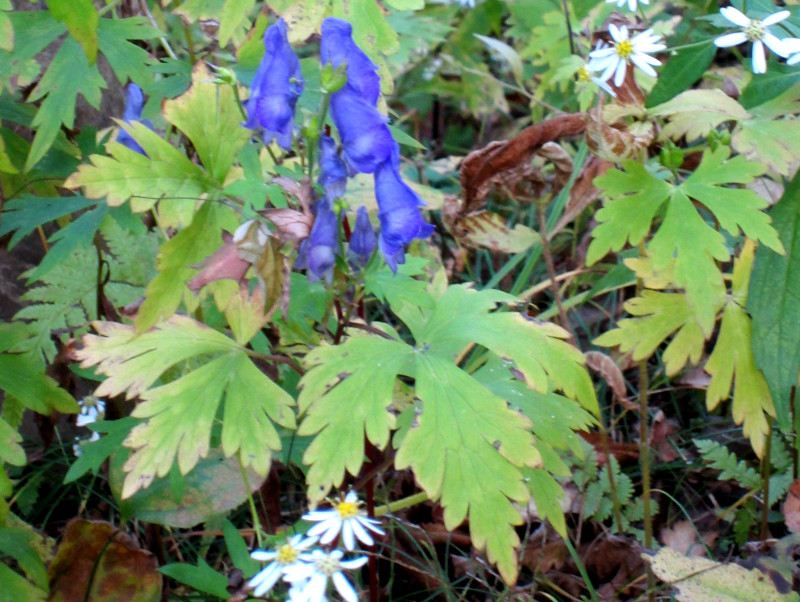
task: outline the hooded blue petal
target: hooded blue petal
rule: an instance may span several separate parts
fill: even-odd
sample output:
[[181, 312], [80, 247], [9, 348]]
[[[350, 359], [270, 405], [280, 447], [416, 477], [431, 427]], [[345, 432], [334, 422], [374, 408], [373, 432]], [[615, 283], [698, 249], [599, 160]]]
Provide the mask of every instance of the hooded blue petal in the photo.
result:
[[360, 206], [357, 213], [356, 223], [351, 236], [349, 246], [348, 253], [355, 258], [356, 261], [362, 265], [366, 265], [370, 258], [376, 246], [376, 236], [370, 222], [366, 207]]
[[[379, 210], [378, 216], [381, 224], [381, 231], [379, 239], [379, 247], [387, 263], [394, 272], [397, 268], [397, 264], [405, 262], [403, 246], [415, 238], [425, 239], [433, 233], [434, 227], [424, 221], [419, 209], [424, 203], [420, 198], [402, 179], [399, 173], [397, 161], [391, 160], [380, 165], [375, 173], [375, 189]], [[396, 152], [393, 158], [397, 158]]]
[[352, 38], [352, 27], [345, 21], [334, 18], [327, 18], [322, 25], [321, 59], [324, 64], [330, 63], [335, 67], [346, 61], [347, 83], [338, 91], [331, 95], [330, 104], [331, 115], [342, 141], [344, 158], [353, 171], [373, 174], [379, 165], [390, 158], [394, 145], [394, 141], [386, 124], [388, 120], [377, 110], [376, 106], [380, 91], [380, 79], [377, 73], [378, 68], [355, 43]]
[[251, 95], [247, 103], [247, 120], [243, 126], [252, 129], [263, 129], [263, 142], [268, 145], [275, 138], [281, 147], [287, 150], [291, 148], [296, 103], [303, 90], [303, 80], [298, 59], [288, 42], [286, 24], [281, 18], [277, 23], [267, 28], [264, 35], [265, 53], [251, 85]]
[[[126, 102], [123, 117], [125, 123], [141, 122], [151, 129], [153, 129], [152, 123], [148, 120], [142, 120], [141, 117], [144, 104], [144, 97], [142, 89], [136, 84], [132, 83], [128, 85], [126, 93]], [[144, 150], [133, 138], [127, 131], [121, 128], [116, 140], [120, 143], [129, 148], [146, 156], [146, 154]]]
[[376, 105], [380, 92], [380, 79], [377, 73], [378, 67], [356, 44], [352, 38], [352, 26], [346, 21], [331, 17], [324, 20], [321, 27], [322, 38], [320, 50], [322, 64], [332, 63], [335, 70], [342, 62], [346, 61], [347, 86], [371, 105]]
[[309, 237], [301, 244], [295, 266], [301, 269], [308, 268], [308, 279], [313, 282], [323, 278], [330, 283], [332, 276], [332, 269], [335, 263], [335, 258], [338, 247], [338, 219], [332, 208], [330, 201], [324, 199], [315, 205], [316, 217]]
[[319, 145], [320, 153], [319, 157], [320, 175], [318, 181], [325, 191], [325, 195], [330, 201], [345, 195], [347, 176], [348, 175], [345, 163], [338, 155], [336, 142], [329, 136], [323, 134], [320, 139]]
[[387, 119], [375, 107], [370, 105], [346, 87], [332, 95], [330, 103], [331, 115], [341, 137], [343, 148], [343, 153], [348, 165], [357, 172], [374, 173], [380, 164], [390, 159], [395, 143], [386, 123]]

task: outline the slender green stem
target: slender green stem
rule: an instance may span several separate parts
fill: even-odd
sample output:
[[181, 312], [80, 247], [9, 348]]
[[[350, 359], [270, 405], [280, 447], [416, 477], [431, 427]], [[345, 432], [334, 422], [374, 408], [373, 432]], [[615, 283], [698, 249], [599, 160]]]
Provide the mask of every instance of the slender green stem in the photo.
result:
[[762, 541], [766, 540], [769, 536], [768, 516], [769, 514], [769, 485], [771, 466], [771, 447], [772, 433], [771, 422], [768, 422], [768, 428], [765, 437], [765, 447], [762, 459], [762, 467], [761, 474], [763, 495], [762, 508], [761, 532], [760, 536]]
[[545, 203], [540, 203], [537, 209], [539, 220], [540, 234], [543, 253], [551, 285], [551, 289], [559, 314], [561, 326], [569, 332], [573, 344], [577, 346], [578, 340], [569, 321], [564, 307], [562, 301], [556, 277], [554, 263], [551, 252], [547, 232], [547, 222], [545, 212]]
[[248, 502], [254, 526], [257, 542], [259, 548], [263, 547], [263, 530], [259, 520], [257, 511], [253, 497], [246, 470], [239, 454], [237, 454], [237, 460], [243, 481], [246, 489]]
[[[139, 4], [141, 8], [154, 28], [160, 31], [159, 26], [152, 14], [147, 4], [147, 0], [140, 0]], [[159, 36], [159, 41], [162, 47], [173, 60], [178, 60], [178, 56], [172, 48], [164, 35]]]
[[567, 0], [562, 0], [562, 6], [565, 18], [568, 36], [570, 50], [570, 54], [575, 54], [573, 35]]
[[233, 82], [231, 85], [237, 105], [237, 106], [242, 117], [246, 122], [247, 116], [240, 94], [237, 83]]
[[[323, 93], [322, 102], [320, 107], [319, 120], [319, 133], [321, 134], [323, 130], [330, 102], [330, 93], [326, 91]], [[313, 170], [315, 149], [313, 145], [309, 145], [308, 152], [308, 175], [309, 179], [313, 184]]]
[[[648, 389], [649, 383], [647, 365], [647, 359], [643, 358], [639, 363], [639, 376], [640, 446], [640, 464], [642, 475], [643, 514], [644, 526], [644, 542], [646, 548], [651, 549], [653, 541], [652, 534], [652, 520], [650, 498], [651, 493], [650, 488], [649, 434], [648, 423], [649, 418], [648, 405]], [[648, 564], [647, 571], [648, 597], [651, 602], [655, 601], [655, 579], [651, 568]], [[639, 256], [643, 259], [646, 255], [644, 240], [639, 243]], [[643, 282], [637, 276], [636, 295], [639, 296], [643, 288]]]
[[611, 496], [614, 519], [616, 526], [616, 531], [622, 534], [622, 527], [621, 510], [616, 488], [616, 485], [611, 463], [611, 454], [608, 439], [608, 434], [606, 430], [601, 412], [598, 422], [603, 452], [605, 454], [608, 471], [609, 490]]
[[429, 498], [425, 492], [419, 492], [408, 497], [375, 508], [374, 513], [375, 517], [380, 517], [387, 514], [396, 512], [404, 509], [427, 501]]
[[587, 573], [586, 569], [579, 556], [575, 548], [569, 538], [564, 538], [564, 541], [572, 558], [575, 563], [588, 590], [594, 602], [601, 602]]

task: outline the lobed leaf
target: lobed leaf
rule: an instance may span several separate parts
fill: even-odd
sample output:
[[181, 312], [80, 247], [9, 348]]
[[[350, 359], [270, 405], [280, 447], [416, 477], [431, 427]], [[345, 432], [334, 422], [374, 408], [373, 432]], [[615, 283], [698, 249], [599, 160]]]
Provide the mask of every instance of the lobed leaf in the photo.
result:
[[497, 564], [503, 578], [508, 582], [515, 582], [517, 570], [516, 549], [520, 543], [514, 527], [523, 521], [511, 501], [525, 503], [529, 495], [521, 470], [524, 465], [535, 469], [542, 460], [533, 443], [528, 419], [508, 408], [505, 401], [477, 384], [475, 380], [446, 359], [427, 353], [416, 357], [416, 394], [423, 406], [423, 411], [405, 437], [397, 453], [395, 463], [398, 469], [410, 467], [414, 472], [417, 481], [432, 500], [440, 499], [445, 509], [444, 519], [447, 529], [453, 529], [468, 516], [473, 544], [479, 549], [486, 549], [490, 561]]
[[693, 311], [689, 306], [685, 295], [676, 293], [664, 293], [645, 290], [640, 296], [625, 302], [625, 310], [632, 315], [638, 317], [621, 320], [616, 329], [607, 332], [594, 340], [594, 344], [605, 347], [618, 346], [622, 352], [633, 351], [633, 359], [637, 361], [651, 357], [655, 350], [670, 335], [677, 333], [664, 352], [663, 359], [666, 365], [666, 374], [672, 375], [678, 372], [689, 360], [695, 364], [699, 361], [704, 349], [704, 336]]
[[310, 352], [304, 360], [311, 368], [300, 382], [301, 392], [298, 399], [299, 410], [306, 415], [297, 433], [301, 436], [317, 434], [303, 456], [303, 462], [311, 466], [307, 475], [309, 497], [313, 500], [322, 500], [332, 486], [338, 486], [344, 478], [346, 469], [351, 475], [357, 475], [362, 465], [365, 451], [365, 438], [380, 449], [385, 449], [395, 422], [392, 406], [395, 379], [399, 373], [413, 375], [413, 350], [405, 343], [373, 336], [352, 336], [344, 344], [337, 346], [322, 345]]
[[674, 98], [649, 110], [650, 114], [654, 116], [668, 116], [669, 120], [662, 132], [663, 136], [676, 140], [685, 136], [688, 143], [707, 135], [721, 124], [728, 121], [741, 121], [752, 117], [738, 102], [727, 95], [722, 90], [714, 89], [712, 90], [690, 90], [683, 92]]

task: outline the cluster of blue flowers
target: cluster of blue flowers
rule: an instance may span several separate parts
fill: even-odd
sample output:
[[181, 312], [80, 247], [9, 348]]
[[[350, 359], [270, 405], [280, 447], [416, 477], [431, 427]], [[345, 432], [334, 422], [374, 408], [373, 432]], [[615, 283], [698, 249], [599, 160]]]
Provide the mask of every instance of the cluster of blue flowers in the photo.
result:
[[[381, 89], [378, 68], [352, 39], [352, 25], [340, 19], [328, 18], [322, 23], [321, 61], [335, 70], [344, 64], [347, 82], [330, 96], [330, 112], [341, 142], [341, 153], [332, 137], [321, 135], [319, 142], [320, 183], [325, 195], [314, 205], [315, 221], [309, 236], [301, 245], [297, 266], [308, 269], [310, 279], [330, 279], [339, 245], [339, 218], [334, 211], [334, 201], [345, 194], [347, 178], [358, 173], [374, 174], [381, 229], [377, 244], [388, 265], [395, 271], [404, 260], [404, 246], [416, 238], [427, 238], [433, 231], [433, 226], [424, 222], [419, 209], [425, 202], [401, 179], [399, 146], [392, 136], [385, 117], [376, 109]], [[285, 22], [280, 20], [265, 31], [265, 56], [252, 83], [251, 97], [248, 102], [245, 127], [262, 130], [265, 145], [276, 140], [281, 147], [288, 150], [292, 142], [295, 106], [304, 86], [298, 60], [288, 41]], [[376, 247], [376, 239], [365, 207], [360, 207], [347, 254], [350, 262], [365, 265]]]

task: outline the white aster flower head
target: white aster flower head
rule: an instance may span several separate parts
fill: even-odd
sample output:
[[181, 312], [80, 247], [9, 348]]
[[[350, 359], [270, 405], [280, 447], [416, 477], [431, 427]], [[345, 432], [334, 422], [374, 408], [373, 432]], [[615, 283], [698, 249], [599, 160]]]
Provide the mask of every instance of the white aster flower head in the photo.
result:
[[[577, 72], [578, 82], [585, 85], [590, 82], [599, 87], [608, 94], [613, 97], [616, 97], [616, 94], [610, 86], [604, 81], [593, 75], [591, 60], [580, 66]], [[599, 41], [594, 50], [599, 50], [607, 47], [603, 41]]]
[[747, 42], [752, 42], [752, 69], [755, 74], [764, 74], [767, 68], [764, 44], [774, 53], [785, 58], [791, 51], [782, 41], [769, 31], [769, 27], [789, 17], [791, 13], [787, 10], [776, 12], [761, 20], [750, 19], [740, 11], [731, 6], [720, 9], [722, 16], [732, 23], [739, 26], [742, 30], [716, 37], [713, 43], [718, 47], [726, 47], [735, 46]]
[[287, 540], [285, 544], [277, 547], [270, 551], [264, 550], [254, 550], [251, 554], [252, 559], [262, 562], [271, 562], [267, 566], [256, 574], [249, 582], [249, 586], [254, 588], [254, 596], [259, 597], [270, 591], [275, 584], [284, 573], [286, 569], [302, 561], [304, 551], [313, 546], [318, 539], [314, 537], [305, 538], [300, 533]]
[[[615, 3], [619, 9], [620, 8], [627, 4], [628, 8], [631, 12], [635, 12], [637, 9], [637, 0], [606, 0], [606, 3]], [[649, 5], [649, 0], [638, 0], [638, 3], [641, 3], [643, 5]]]
[[612, 22], [609, 26], [609, 31], [614, 41], [613, 45], [596, 49], [590, 53], [590, 59], [588, 67], [593, 71], [602, 71], [599, 79], [605, 82], [611, 79], [612, 75], [615, 86], [620, 87], [624, 81], [628, 64], [632, 63], [649, 76], [656, 77], [656, 73], [652, 66], [660, 66], [662, 62], [648, 54], [661, 51], [667, 47], [661, 42], [661, 38], [650, 29], [645, 30], [631, 38], [627, 26], [616, 27]]
[[326, 591], [330, 579], [339, 593], [346, 602], [358, 602], [358, 596], [355, 590], [344, 574], [343, 570], [355, 570], [367, 563], [367, 557], [358, 557], [347, 561], [342, 560], [344, 553], [340, 550], [336, 549], [328, 553], [322, 550], [316, 549], [308, 555], [303, 555], [303, 561], [287, 568], [284, 573], [284, 579], [292, 584], [290, 591], [290, 600], [294, 602], [327, 602]]
[[374, 546], [374, 541], [368, 530], [381, 535], [385, 533], [378, 527], [379, 521], [367, 517], [365, 512], [359, 508], [361, 504], [355, 491], [349, 491], [343, 500], [331, 501], [333, 509], [320, 511], [312, 511], [301, 517], [305, 520], [319, 523], [308, 530], [307, 536], [320, 536], [320, 543], [324, 545], [330, 544], [341, 532], [342, 542], [347, 550], [352, 551], [355, 547], [355, 538], [367, 546]]

